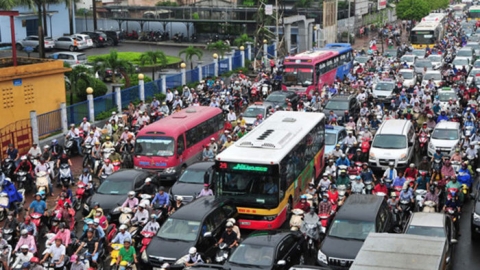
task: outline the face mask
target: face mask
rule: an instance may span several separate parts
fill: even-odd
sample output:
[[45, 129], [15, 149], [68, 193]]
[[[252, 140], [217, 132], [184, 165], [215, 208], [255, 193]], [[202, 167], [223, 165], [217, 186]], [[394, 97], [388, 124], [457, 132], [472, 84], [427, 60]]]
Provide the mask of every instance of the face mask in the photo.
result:
[[13, 216], [8, 216], [8, 219], [11, 220], [13, 219]]
[[327, 202], [327, 199], [325, 198], [324, 197], [323, 202]]

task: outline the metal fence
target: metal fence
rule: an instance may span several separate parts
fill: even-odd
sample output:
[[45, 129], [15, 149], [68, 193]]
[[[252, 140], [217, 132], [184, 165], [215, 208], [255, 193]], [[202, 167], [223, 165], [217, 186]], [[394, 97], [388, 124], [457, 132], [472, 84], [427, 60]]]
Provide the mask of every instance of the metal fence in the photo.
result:
[[150, 82], [144, 84], [145, 96], [146, 99], [153, 98], [154, 95], [160, 93], [161, 93], [161, 84], [160, 82], [160, 86], [157, 81], [160, 81], [159, 80]]
[[182, 85], [182, 75], [181, 73], [179, 74], [171, 75], [166, 77], [166, 87], [169, 88], [175, 88]]
[[37, 116], [38, 127], [39, 131], [39, 135], [40, 137], [55, 132], [62, 130], [61, 108], [53, 111], [38, 115]]
[[199, 75], [198, 69], [196, 68], [194, 68], [194, 69], [186, 71], [186, 82], [189, 83], [198, 82], [200, 80]]
[[221, 74], [225, 73], [229, 71], [229, 59], [227, 58], [225, 59], [219, 60], [218, 68], [219, 68], [218, 74], [220, 75]]
[[270, 44], [267, 48], [268, 57], [271, 58], [273, 58], [275, 55], [275, 46], [273, 43], [271, 46]]
[[82, 102], [76, 103], [67, 107], [67, 118], [69, 123], [73, 123], [78, 124], [82, 121], [83, 117], [88, 117], [89, 113], [88, 112], [88, 101], [84, 101]]
[[128, 105], [130, 102], [138, 99], [139, 100], [140, 99], [139, 94], [139, 86], [137, 85], [122, 90], [121, 92], [122, 108], [128, 107]]
[[215, 65], [213, 62], [202, 67], [202, 74], [204, 78], [209, 77], [213, 77], [215, 74]]
[[114, 92], [98, 97], [94, 98], [94, 113], [95, 117], [102, 113], [113, 109], [116, 108], [115, 94]]
[[12, 143], [18, 150], [20, 155], [27, 153], [31, 146], [33, 141], [32, 134], [31, 125], [30, 119], [23, 119], [7, 125], [0, 129], [0, 159], [3, 160], [6, 156], [6, 151], [8, 147], [8, 144]]
[[236, 52], [235, 54], [232, 58], [232, 69], [234, 69], [241, 68], [242, 66], [242, 55], [240, 54], [237, 55]]

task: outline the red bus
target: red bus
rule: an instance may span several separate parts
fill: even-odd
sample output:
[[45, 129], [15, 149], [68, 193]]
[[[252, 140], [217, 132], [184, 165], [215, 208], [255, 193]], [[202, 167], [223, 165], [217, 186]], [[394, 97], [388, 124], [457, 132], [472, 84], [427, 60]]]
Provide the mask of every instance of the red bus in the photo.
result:
[[134, 167], [137, 169], [145, 169], [157, 172], [161, 180], [168, 181], [176, 181], [186, 167], [201, 160], [203, 146], [209, 143], [212, 136], [216, 139], [223, 133], [224, 125], [224, 117], [221, 109], [212, 107], [201, 107], [189, 107], [151, 124], [139, 131], [136, 137], [134, 159]]

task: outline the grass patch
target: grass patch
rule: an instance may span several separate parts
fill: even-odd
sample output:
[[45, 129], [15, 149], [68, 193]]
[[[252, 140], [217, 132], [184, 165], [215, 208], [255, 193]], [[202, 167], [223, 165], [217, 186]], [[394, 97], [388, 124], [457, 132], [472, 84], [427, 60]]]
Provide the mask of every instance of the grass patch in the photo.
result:
[[[118, 58], [121, 59], [125, 60], [135, 65], [137, 65], [141, 66], [140, 57], [143, 54], [140, 52], [118, 52]], [[172, 56], [167, 55], [166, 58], [167, 56], [168, 65], [174, 64], [183, 62], [182, 61], [182, 59], [178, 57]], [[107, 54], [103, 54], [105, 55], [96, 55], [88, 56], [87, 58], [89, 62], [93, 62], [100, 61], [100, 59], [105, 57], [109, 55]], [[150, 67], [154, 65], [152, 65], [145, 65], [145, 67]]]

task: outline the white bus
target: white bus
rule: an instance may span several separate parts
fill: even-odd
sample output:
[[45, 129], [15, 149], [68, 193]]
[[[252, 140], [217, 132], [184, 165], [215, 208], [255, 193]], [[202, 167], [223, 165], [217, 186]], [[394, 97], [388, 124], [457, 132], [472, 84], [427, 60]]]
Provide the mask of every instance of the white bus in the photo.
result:
[[437, 43], [436, 42], [441, 40], [444, 36], [445, 32], [445, 27], [444, 25], [446, 21], [447, 15], [446, 13], [432, 13], [427, 16], [423, 18], [421, 22], [416, 25], [410, 32], [410, 41], [413, 47], [416, 49], [426, 48], [427, 44], [430, 48]]
[[267, 230], [280, 228], [287, 218], [288, 207], [295, 204], [313, 178], [317, 178], [323, 170], [324, 162], [325, 115], [321, 113], [278, 111], [218, 155], [215, 160], [215, 170], [218, 174], [215, 183], [216, 196], [234, 200], [239, 214], [239, 224], [241, 228], [255, 230]]

